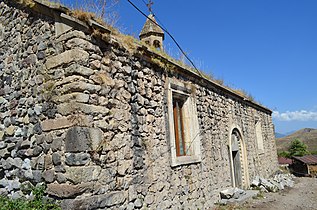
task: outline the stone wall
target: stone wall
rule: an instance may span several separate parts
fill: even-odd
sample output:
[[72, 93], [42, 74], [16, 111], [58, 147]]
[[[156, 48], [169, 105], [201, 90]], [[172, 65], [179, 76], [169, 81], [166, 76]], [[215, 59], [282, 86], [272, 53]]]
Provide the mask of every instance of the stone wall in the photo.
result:
[[[103, 39], [94, 37], [89, 31], [89, 26], [47, 6], [55, 14], [48, 17], [8, 1], [0, 2], [0, 107], [1, 113], [0, 130], [0, 193], [15, 197], [28, 195], [30, 187], [42, 182], [46, 183], [49, 196], [62, 200], [62, 204], [65, 209], [94, 209], [98, 208], [125, 209], [147, 208], [152, 209], [209, 209], [219, 198], [219, 192], [232, 185], [229, 145], [232, 128], [239, 128], [245, 147], [246, 154], [243, 169], [247, 171], [247, 176], [243, 177], [246, 184], [256, 176], [269, 177], [277, 168], [277, 161], [273, 127], [270, 110], [251, 102], [227, 89], [207, 80], [188, 70], [176, 65], [172, 71], [161, 67], [151, 60], [154, 54], [144, 47], [140, 47], [136, 52], [131, 53], [113, 36]], [[170, 78], [190, 84], [194, 90], [193, 95], [196, 102], [200, 134], [201, 162], [188, 164], [171, 167], [171, 149], [169, 132], [167, 86]], [[257, 147], [255, 123], [261, 121], [264, 152], [259, 152]]]
[[9, 6], [2, 1], [0, 4], [0, 113], [1, 118], [0, 131], [0, 149], [1, 164], [0, 173], [1, 179], [0, 184], [2, 193], [9, 193], [14, 197], [19, 196], [24, 189], [28, 193], [28, 186], [41, 181], [44, 167], [44, 158], [43, 154], [47, 153], [52, 142], [39, 137], [43, 134], [41, 121], [51, 117], [55, 117], [56, 109], [55, 105], [47, 101], [42, 93], [46, 90], [44, 86], [45, 78], [43, 68], [46, 57], [57, 54], [58, 50], [52, 38], [54, 35], [54, 22], [47, 18], [32, 15], [28, 12]]

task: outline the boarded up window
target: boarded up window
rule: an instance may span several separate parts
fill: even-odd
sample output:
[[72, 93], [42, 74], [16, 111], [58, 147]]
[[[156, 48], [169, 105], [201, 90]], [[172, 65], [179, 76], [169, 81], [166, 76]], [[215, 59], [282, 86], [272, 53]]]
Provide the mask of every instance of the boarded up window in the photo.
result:
[[258, 150], [259, 153], [264, 153], [264, 147], [262, 133], [262, 125], [260, 120], [256, 120], [256, 138]]

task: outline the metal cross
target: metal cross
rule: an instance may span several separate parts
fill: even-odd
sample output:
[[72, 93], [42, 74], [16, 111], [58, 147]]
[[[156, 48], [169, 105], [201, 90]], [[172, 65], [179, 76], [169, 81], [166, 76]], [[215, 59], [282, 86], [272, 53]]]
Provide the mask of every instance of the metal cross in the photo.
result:
[[150, 13], [152, 13], [152, 6], [154, 3], [153, 4], [152, 0], [147, 1], [150, 3], [146, 4], [148, 8]]

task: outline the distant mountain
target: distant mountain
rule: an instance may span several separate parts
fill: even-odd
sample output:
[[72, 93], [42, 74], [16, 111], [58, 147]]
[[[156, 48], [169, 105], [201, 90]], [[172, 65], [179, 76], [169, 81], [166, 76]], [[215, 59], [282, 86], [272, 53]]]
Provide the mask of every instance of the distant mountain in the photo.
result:
[[278, 133], [277, 133], [275, 133], [275, 138], [281, 138], [287, 135], [284, 134]]
[[283, 135], [286, 136], [290, 135], [296, 132], [296, 130], [291, 131], [287, 132]]
[[290, 145], [293, 140], [298, 139], [305, 143], [308, 147], [308, 151], [313, 152], [313, 151], [317, 151], [317, 129], [309, 128], [306, 128], [299, 130], [291, 134], [280, 138], [276, 137], [276, 143], [278, 152], [279, 151], [287, 151]]

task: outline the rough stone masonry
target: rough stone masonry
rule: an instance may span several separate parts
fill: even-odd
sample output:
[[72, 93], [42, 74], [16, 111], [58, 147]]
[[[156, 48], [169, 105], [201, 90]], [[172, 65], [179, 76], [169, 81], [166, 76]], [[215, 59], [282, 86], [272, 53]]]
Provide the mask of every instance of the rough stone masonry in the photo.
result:
[[[229, 187], [249, 188], [251, 182], [256, 176], [269, 177], [277, 168], [277, 161], [273, 127], [270, 110], [162, 56], [141, 43], [134, 43], [137, 47], [131, 52], [126, 45], [106, 28], [92, 20], [82, 21], [71, 16], [66, 8], [37, 0], [27, 4], [20, 4], [15, 1], [0, 1], [0, 193], [15, 198], [29, 195], [31, 186], [41, 183], [46, 183], [48, 195], [61, 201], [63, 209], [210, 209], [219, 198], [219, 192]], [[177, 112], [183, 112], [180, 121], [175, 120], [176, 100], [181, 105]], [[178, 142], [183, 144], [183, 155], [177, 154]], [[183, 142], [175, 136], [178, 131], [182, 132]], [[104, 36], [95, 36], [93, 31], [103, 32]]]

